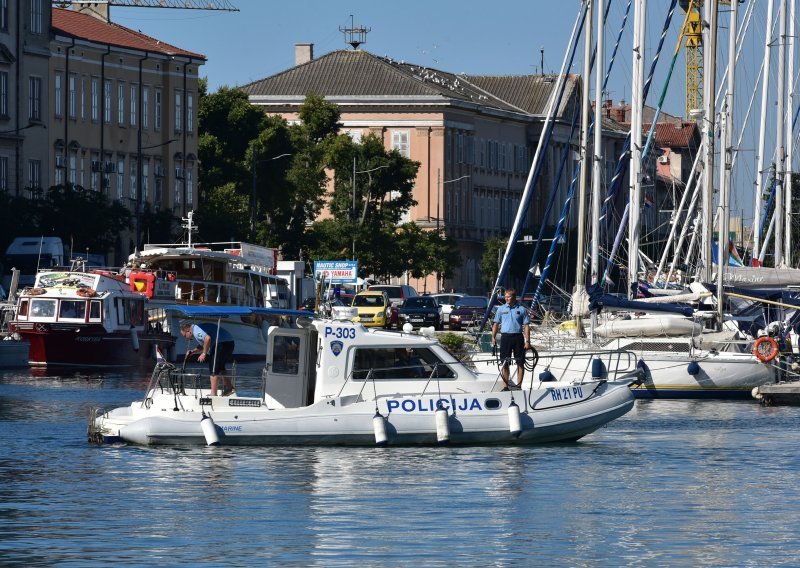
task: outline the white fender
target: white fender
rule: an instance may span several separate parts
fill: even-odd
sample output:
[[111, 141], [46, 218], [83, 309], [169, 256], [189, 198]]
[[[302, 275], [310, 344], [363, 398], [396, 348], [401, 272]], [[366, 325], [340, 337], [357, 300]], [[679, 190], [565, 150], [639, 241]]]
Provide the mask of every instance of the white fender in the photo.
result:
[[138, 352], [140, 347], [138, 333], [135, 327], [131, 325], [130, 332], [132, 347], [135, 352]]
[[219, 439], [214, 421], [210, 416], [203, 413], [201, 421], [201, 427], [208, 446], [213, 446], [219, 445]]
[[512, 400], [508, 408], [509, 425], [509, 429], [512, 436], [517, 437], [521, 434], [520, 408], [513, 399]]
[[443, 444], [448, 443], [450, 438], [449, 417], [447, 410], [439, 403], [435, 412], [435, 416], [437, 439], [438, 443]]
[[376, 444], [376, 445], [381, 446], [385, 446], [388, 442], [388, 437], [386, 431], [385, 419], [380, 413], [377, 409], [373, 419], [373, 426]]

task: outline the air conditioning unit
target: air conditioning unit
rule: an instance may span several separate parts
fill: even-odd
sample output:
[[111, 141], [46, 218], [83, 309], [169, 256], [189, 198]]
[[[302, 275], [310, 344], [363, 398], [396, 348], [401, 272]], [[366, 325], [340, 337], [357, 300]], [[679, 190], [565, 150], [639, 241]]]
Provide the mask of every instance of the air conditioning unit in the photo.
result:
[[185, 177], [184, 169], [182, 168], [175, 168], [175, 178], [178, 179], [184, 179]]
[[101, 172], [103, 168], [102, 167], [102, 162], [101, 162], [97, 160], [92, 160], [91, 163], [91, 171], [94, 172]]
[[658, 163], [663, 164], [667, 164], [669, 163], [669, 159], [668, 156], [664, 155], [658, 157]]
[[62, 155], [56, 155], [55, 158], [55, 167], [58, 168], [65, 168], [66, 166], [66, 161], [64, 156]]
[[166, 176], [165, 168], [163, 166], [157, 165], [156, 165], [154, 169], [154, 174], [156, 178], [162, 178]]
[[105, 173], [116, 173], [116, 165], [115, 163], [111, 161], [107, 161], [106, 163], [105, 161]]

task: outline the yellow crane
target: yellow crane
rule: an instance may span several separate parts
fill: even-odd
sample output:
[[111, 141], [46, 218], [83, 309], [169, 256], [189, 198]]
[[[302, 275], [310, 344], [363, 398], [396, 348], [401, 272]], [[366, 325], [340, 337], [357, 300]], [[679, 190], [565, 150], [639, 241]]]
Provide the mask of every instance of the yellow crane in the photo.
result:
[[[696, 0], [692, 3], [688, 0], [680, 0], [680, 6], [687, 15], [685, 34], [686, 80], [685, 116], [689, 116], [691, 110], [701, 108], [703, 103], [703, 65], [702, 14], [703, 0]], [[719, 5], [730, 5], [730, 0], [720, 0]]]

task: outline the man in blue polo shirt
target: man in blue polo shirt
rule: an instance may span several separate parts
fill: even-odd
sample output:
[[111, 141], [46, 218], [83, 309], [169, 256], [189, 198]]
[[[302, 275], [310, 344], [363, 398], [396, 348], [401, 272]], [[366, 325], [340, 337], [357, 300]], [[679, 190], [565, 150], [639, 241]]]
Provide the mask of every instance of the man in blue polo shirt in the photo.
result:
[[210, 323], [193, 324], [185, 321], [180, 328], [180, 333], [189, 341], [195, 340], [200, 346], [187, 350], [187, 357], [191, 354], [200, 353], [197, 361], [202, 362], [207, 361], [209, 367], [211, 387], [211, 396], [217, 396], [219, 377], [222, 376], [224, 383], [222, 396], [229, 396], [235, 392], [231, 379], [226, 374], [226, 364], [232, 357], [235, 345], [232, 335], [225, 329]]
[[[506, 389], [513, 388], [521, 388], [524, 374], [524, 358], [525, 350], [530, 348], [530, 323], [528, 310], [522, 305], [517, 302], [515, 289], [506, 289], [505, 294], [506, 304], [501, 306], [497, 309], [492, 328], [492, 345], [496, 346], [496, 333], [501, 332], [500, 357], [503, 362], [501, 373]], [[509, 381], [509, 360], [513, 353], [517, 368], [517, 384], [513, 387]]]

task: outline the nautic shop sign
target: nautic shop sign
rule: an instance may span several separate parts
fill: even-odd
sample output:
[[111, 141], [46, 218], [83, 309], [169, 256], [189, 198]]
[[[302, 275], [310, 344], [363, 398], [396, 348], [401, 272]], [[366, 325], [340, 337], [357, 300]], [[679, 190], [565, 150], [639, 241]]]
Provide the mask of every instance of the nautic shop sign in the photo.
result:
[[358, 272], [358, 261], [316, 261], [314, 264], [314, 274], [316, 281], [323, 277], [326, 281], [336, 283], [356, 283]]

